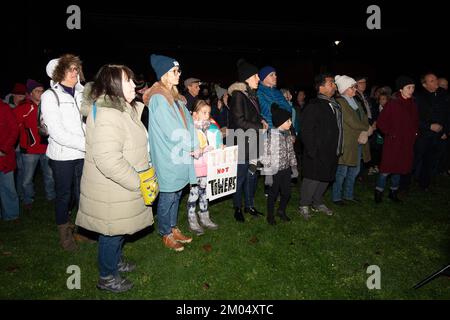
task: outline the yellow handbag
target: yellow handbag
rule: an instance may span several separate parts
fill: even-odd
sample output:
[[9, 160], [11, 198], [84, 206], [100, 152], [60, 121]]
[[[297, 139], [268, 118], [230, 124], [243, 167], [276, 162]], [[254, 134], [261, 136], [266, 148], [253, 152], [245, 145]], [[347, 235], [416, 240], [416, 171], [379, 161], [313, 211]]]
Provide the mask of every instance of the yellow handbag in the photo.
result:
[[141, 183], [140, 184], [140, 188], [144, 201], [145, 205], [152, 205], [158, 195], [159, 191], [159, 187], [156, 174], [154, 167], [150, 167], [150, 168], [144, 171], [138, 172], [140, 179]]

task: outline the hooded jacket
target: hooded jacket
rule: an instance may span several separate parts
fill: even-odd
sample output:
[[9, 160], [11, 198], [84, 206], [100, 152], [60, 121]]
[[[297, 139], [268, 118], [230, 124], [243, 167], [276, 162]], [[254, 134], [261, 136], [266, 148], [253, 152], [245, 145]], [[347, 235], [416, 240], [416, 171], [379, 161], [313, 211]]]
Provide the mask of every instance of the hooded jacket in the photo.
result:
[[89, 97], [91, 85], [87, 84], [83, 97], [82, 114], [87, 117], [86, 138], [86, 154], [80, 188], [80, 204], [76, 220], [76, 224], [85, 228], [108, 236], [132, 234], [153, 224], [152, 208], [146, 206], [140, 191], [140, 180], [138, 172], [147, 169], [149, 165], [148, 143], [146, 130], [140, 119], [144, 106], [141, 102], [134, 108], [123, 100], [113, 100], [106, 96], [100, 96], [96, 101], [97, 110], [95, 120], [92, 111], [93, 100]]

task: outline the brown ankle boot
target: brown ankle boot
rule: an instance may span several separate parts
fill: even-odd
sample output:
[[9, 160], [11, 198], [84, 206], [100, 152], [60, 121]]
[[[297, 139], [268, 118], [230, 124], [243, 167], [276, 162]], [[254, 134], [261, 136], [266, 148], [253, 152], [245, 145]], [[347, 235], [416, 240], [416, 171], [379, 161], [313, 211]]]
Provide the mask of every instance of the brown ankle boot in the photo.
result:
[[184, 246], [182, 244], [175, 240], [173, 234], [168, 234], [170, 235], [164, 235], [162, 238], [163, 244], [168, 248], [176, 251], [179, 252], [184, 250]]
[[176, 228], [172, 228], [172, 230], [173, 238], [177, 241], [181, 243], [190, 243], [192, 240], [192, 238], [187, 236], [183, 235], [179, 229], [175, 227]]
[[78, 246], [77, 246], [73, 237], [72, 229], [70, 227], [68, 223], [62, 225], [58, 225], [58, 230], [60, 239], [60, 243], [62, 247], [65, 251], [74, 251], [78, 249]]

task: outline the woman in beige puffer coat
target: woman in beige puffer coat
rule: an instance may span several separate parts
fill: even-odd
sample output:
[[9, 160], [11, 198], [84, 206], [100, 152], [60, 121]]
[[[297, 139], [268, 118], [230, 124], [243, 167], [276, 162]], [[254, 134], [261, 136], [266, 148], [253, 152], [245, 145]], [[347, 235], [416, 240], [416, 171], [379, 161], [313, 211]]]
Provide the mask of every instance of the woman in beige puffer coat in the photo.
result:
[[[76, 220], [77, 225], [100, 234], [98, 256], [100, 276], [97, 288], [118, 292], [129, 290], [133, 286], [130, 281], [120, 277], [119, 272], [131, 271], [135, 266], [122, 260], [122, 247], [125, 234], [132, 234], [153, 224], [152, 208], [145, 205], [140, 189], [140, 179], [138, 173], [149, 168], [148, 138], [146, 130], [140, 120], [144, 104], [133, 102], [135, 95], [132, 71], [125, 66], [115, 65], [105, 65], [99, 71], [94, 82], [85, 86], [83, 101], [81, 112], [86, 118], [86, 154], [81, 183], [80, 205]], [[94, 111], [93, 105], [94, 101], [96, 106]]]

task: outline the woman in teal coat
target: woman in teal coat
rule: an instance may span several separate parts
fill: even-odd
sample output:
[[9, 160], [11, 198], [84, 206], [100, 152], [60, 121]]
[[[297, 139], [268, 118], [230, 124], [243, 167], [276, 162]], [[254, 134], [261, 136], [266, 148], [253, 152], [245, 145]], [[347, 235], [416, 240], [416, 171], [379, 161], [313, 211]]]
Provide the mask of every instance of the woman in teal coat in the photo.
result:
[[144, 93], [144, 102], [149, 106], [149, 139], [151, 159], [156, 170], [160, 190], [157, 211], [159, 233], [163, 238], [163, 242], [165, 246], [176, 251], [181, 251], [185, 248], [182, 244], [191, 242], [192, 238], [183, 235], [177, 227], [178, 208], [183, 188], [189, 183], [196, 184], [196, 177], [193, 162], [193, 156], [199, 153], [199, 145], [197, 137], [194, 133], [193, 119], [185, 106], [186, 101], [183, 96], [179, 94], [176, 87], [178, 83], [181, 72], [177, 61], [169, 57], [152, 54], [150, 60], [158, 80], [153, 86]]

